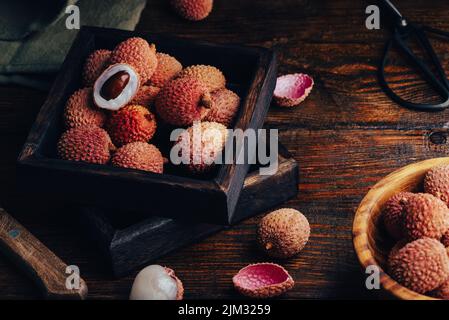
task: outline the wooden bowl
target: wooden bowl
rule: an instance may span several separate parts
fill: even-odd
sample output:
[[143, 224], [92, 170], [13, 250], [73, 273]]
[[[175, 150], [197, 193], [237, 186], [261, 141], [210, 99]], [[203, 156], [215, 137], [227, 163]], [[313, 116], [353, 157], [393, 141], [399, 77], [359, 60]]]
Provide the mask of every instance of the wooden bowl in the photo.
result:
[[400, 299], [407, 300], [434, 300], [434, 298], [416, 293], [402, 286], [394, 280], [385, 272], [388, 258], [388, 253], [394, 244], [394, 240], [389, 237], [383, 225], [381, 217], [381, 211], [385, 202], [396, 193], [404, 191], [415, 192], [422, 192], [424, 176], [428, 170], [436, 166], [449, 164], [449, 157], [431, 159], [406, 166], [390, 174], [378, 182], [368, 193], [362, 201], [355, 215], [353, 226], [353, 238], [355, 250], [359, 260], [364, 269], [373, 265], [380, 267], [380, 281], [382, 286], [387, 292]]

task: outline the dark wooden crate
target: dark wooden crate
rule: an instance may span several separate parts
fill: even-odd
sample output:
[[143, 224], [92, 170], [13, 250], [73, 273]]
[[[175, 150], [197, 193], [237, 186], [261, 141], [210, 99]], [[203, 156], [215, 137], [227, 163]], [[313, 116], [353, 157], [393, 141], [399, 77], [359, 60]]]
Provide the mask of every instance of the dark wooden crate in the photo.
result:
[[[175, 171], [161, 175], [123, 168], [66, 161], [57, 158], [55, 148], [57, 140], [63, 131], [61, 117], [65, 103], [70, 94], [80, 87], [81, 68], [87, 55], [95, 49], [103, 48], [112, 49], [118, 42], [133, 36], [140, 36], [156, 44], [158, 50], [176, 56], [185, 66], [195, 64], [210, 64], [218, 67], [224, 72], [232, 89], [238, 92], [242, 99], [242, 103], [234, 128], [243, 130], [260, 128], [263, 124], [271, 99], [276, 80], [276, 57], [274, 52], [268, 49], [216, 44], [186, 40], [165, 35], [147, 34], [102, 28], [82, 27], [40, 112], [18, 159], [19, 171], [19, 185], [30, 192], [63, 199], [69, 203], [124, 210], [157, 215], [172, 218], [187, 218], [201, 222], [221, 224], [231, 224], [241, 218], [234, 213], [244, 179], [251, 165], [241, 164], [220, 165], [212, 176], [205, 179], [194, 178], [182, 175]], [[236, 151], [236, 156], [245, 151], [241, 148]]]
[[[114, 276], [119, 277], [134, 271], [166, 254], [204, 238], [224, 228], [224, 226], [207, 224], [196, 224], [191, 222], [157, 217], [141, 218], [134, 216], [135, 221], [131, 222], [127, 219], [117, 219], [118, 215], [114, 215], [115, 219], [111, 219], [104, 211], [92, 207], [80, 209], [82, 225], [107, 261]], [[279, 169], [275, 175], [269, 176], [259, 176], [257, 167], [252, 168], [246, 177], [242, 191], [236, 207], [236, 215], [243, 219], [259, 213], [278, 205], [297, 195], [299, 174], [297, 162], [284, 151], [279, 155]], [[122, 213], [122, 217], [127, 214]]]

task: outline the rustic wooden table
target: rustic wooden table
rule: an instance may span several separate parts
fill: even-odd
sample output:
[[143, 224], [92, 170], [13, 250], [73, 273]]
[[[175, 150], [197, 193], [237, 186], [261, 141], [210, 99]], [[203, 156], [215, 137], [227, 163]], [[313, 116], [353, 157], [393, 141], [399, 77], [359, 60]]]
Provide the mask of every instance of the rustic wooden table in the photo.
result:
[[[365, 9], [368, 3], [349, 0], [329, 1], [320, 0], [246, 1], [237, 0], [217, 1], [212, 15], [205, 22], [195, 23], [185, 22], [172, 14], [163, 1], [149, 1], [137, 29], [148, 32], [154, 31], [172, 33], [185, 37], [225, 43], [238, 43], [278, 48], [281, 73], [307, 72], [315, 78], [316, 86], [310, 97], [300, 107], [289, 110], [272, 107], [266, 122], [266, 127], [279, 129], [281, 141], [295, 157], [301, 167], [299, 196], [283, 206], [298, 208], [307, 216], [312, 226], [312, 234], [309, 244], [300, 255], [284, 264], [296, 280], [296, 287], [284, 297], [292, 299], [375, 298], [380, 295], [364, 289], [364, 276], [353, 249], [351, 231], [353, 216], [360, 201], [370, 187], [383, 176], [402, 166], [415, 161], [446, 155], [449, 147], [447, 140], [449, 111], [438, 113], [422, 113], [405, 110], [392, 103], [380, 90], [375, 72], [384, 46], [386, 30], [369, 31], [365, 27]], [[78, 265], [89, 286], [90, 298], [111, 299], [128, 297], [133, 276], [114, 280], [104, 271], [106, 267], [65, 209], [51, 215], [44, 211], [35, 209], [15, 191], [15, 160], [38, 111], [46, 97], [46, 93], [14, 86], [0, 87], [0, 203], [66, 262]], [[161, 259], [157, 263], [172, 267], [184, 282], [187, 298], [236, 298], [231, 279], [236, 270], [248, 264], [268, 260], [254, 249], [255, 229], [259, 216]], [[413, 0], [401, 3], [401, 8], [408, 17], [449, 31], [448, 15], [449, 5], [446, 0], [426, 1]], [[30, 281], [5, 258], [0, 257], [0, 298], [34, 298], [39, 293]], [[419, 85], [408, 69], [398, 64], [388, 69], [395, 88], [405, 96], [428, 95], [429, 91]], [[448, 45], [440, 44], [436, 47], [449, 68]]]

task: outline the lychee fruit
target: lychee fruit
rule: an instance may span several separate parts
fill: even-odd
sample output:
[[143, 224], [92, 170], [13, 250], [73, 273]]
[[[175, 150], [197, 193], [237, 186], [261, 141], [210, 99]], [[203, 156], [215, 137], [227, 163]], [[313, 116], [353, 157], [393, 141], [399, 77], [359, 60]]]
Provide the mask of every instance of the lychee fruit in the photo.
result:
[[157, 173], [163, 173], [164, 160], [162, 155], [158, 148], [153, 145], [149, 144], [145, 142], [132, 142], [121, 147], [116, 151], [112, 157], [111, 162], [113, 166], [127, 168], [135, 169]]
[[156, 70], [150, 79], [148, 83], [153, 86], [162, 88], [168, 81], [172, 79], [181, 71], [183, 67], [181, 63], [175, 58], [167, 54], [163, 53], [158, 53], [156, 54], [158, 62]]
[[93, 92], [93, 98], [95, 103], [99, 108], [116, 111], [128, 104], [136, 95], [140, 86], [140, 81], [138, 73], [128, 64], [114, 64], [109, 67], [99, 76], [94, 85]]
[[293, 288], [294, 286], [294, 281], [288, 272], [282, 266], [271, 263], [259, 263], [257, 264], [252, 264], [240, 270], [233, 278], [234, 287], [242, 294], [251, 298], [260, 299], [278, 296]]
[[429, 194], [420, 193], [402, 200], [404, 204], [404, 233], [408, 240], [413, 240], [425, 237], [432, 238], [440, 240], [443, 235], [449, 228], [449, 211], [445, 203], [439, 199]]
[[434, 290], [441, 286], [449, 277], [449, 258], [445, 248], [440, 242], [434, 239], [426, 238], [422, 238], [409, 243], [399, 250], [395, 254], [390, 257], [388, 262], [390, 273], [394, 279], [407, 288], [421, 294]]
[[202, 174], [210, 171], [219, 159], [226, 144], [227, 135], [228, 133], [226, 128], [221, 124], [213, 122], [196, 122], [181, 134], [173, 150], [179, 150], [179, 155], [183, 164], [185, 165], [188, 171], [194, 174]]
[[173, 79], [163, 87], [157, 97], [155, 104], [157, 112], [162, 119], [169, 124], [176, 126], [184, 126], [184, 127], [192, 125], [194, 121], [203, 119], [211, 106], [211, 97], [205, 86], [195, 78], [187, 77]]
[[226, 89], [221, 89], [216, 91], [211, 94], [212, 102], [212, 106], [204, 119], [205, 121], [216, 122], [220, 123], [224, 125], [229, 128], [231, 125], [238, 111], [240, 103], [240, 99], [239, 96], [230, 90]]
[[153, 136], [156, 130], [157, 126], [155, 117], [148, 109], [143, 106], [137, 105], [129, 105], [112, 114], [106, 124], [106, 128], [113, 142], [118, 146], [122, 146], [129, 143], [138, 141], [143, 142], [148, 142]]
[[141, 105], [149, 107], [153, 105], [157, 96], [160, 91], [160, 88], [154, 86], [150, 86], [144, 85], [139, 89], [137, 93], [134, 97], [130, 102], [130, 104], [134, 104]]
[[219, 69], [213, 66], [207, 65], [194, 65], [188, 67], [184, 69], [178, 74], [177, 78], [188, 77], [192, 77], [197, 79], [203, 83], [207, 88], [211, 92], [225, 88], [226, 82], [225, 76], [223, 74]]
[[436, 290], [432, 291], [429, 293], [432, 297], [445, 300], [449, 300], [449, 279], [445, 281], [443, 285], [442, 285], [438, 288]]
[[136, 277], [133, 283], [130, 295], [130, 300], [183, 300], [184, 289], [181, 280], [177, 277], [172, 269], [156, 265], [151, 265], [140, 271]]
[[404, 233], [403, 229], [404, 227], [404, 203], [403, 201], [410, 197], [414, 196], [414, 194], [409, 192], [401, 192], [391, 197], [384, 205], [383, 210], [383, 219], [385, 227], [390, 236], [397, 240], [398, 240], [404, 237]]
[[99, 127], [103, 126], [106, 120], [106, 114], [100, 109], [95, 106], [93, 101], [91, 88], [84, 88], [77, 91], [71, 95], [66, 104], [63, 116], [66, 128], [71, 128], [81, 126], [90, 125], [94, 125]]
[[177, 14], [178, 14], [182, 17], [188, 20], [197, 21], [205, 19], [211, 12], [213, 8], [213, 0], [170, 0], [171, 5]]
[[392, 248], [389, 253], [389, 257], [392, 257], [394, 255], [407, 244], [409, 243], [406, 239], [402, 239], [397, 242], [396, 243]]
[[448, 207], [449, 205], [449, 165], [441, 165], [443, 166], [438, 166], [429, 170], [426, 174], [424, 180], [424, 192], [431, 194], [445, 202]]
[[267, 215], [260, 221], [257, 232], [257, 242], [262, 251], [272, 258], [279, 258], [284, 259], [289, 258], [297, 254], [305, 247], [310, 235], [310, 226], [308, 220], [302, 213], [297, 210], [289, 208], [285, 208], [274, 211]]
[[60, 158], [64, 160], [77, 161], [98, 164], [106, 164], [110, 159], [110, 152], [115, 150], [115, 147], [106, 131], [101, 128], [94, 126], [82, 126], [70, 129], [64, 133], [62, 135], [57, 144], [57, 151]]
[[86, 60], [83, 69], [82, 77], [83, 79], [83, 83], [85, 87], [92, 87], [96, 80], [106, 68], [109, 64], [110, 60], [111, 52], [112, 51], [103, 49], [99, 49], [91, 53]]
[[156, 49], [154, 44], [150, 44], [144, 39], [138, 37], [134, 37], [126, 40], [117, 45], [113, 51], [110, 60], [111, 64], [117, 64], [122, 63], [131, 65], [138, 73], [142, 84], [146, 83], [151, 78], [157, 67]]
[[296, 74], [289, 74], [279, 77], [278, 77], [274, 93], [274, 99], [277, 104], [282, 107], [293, 107], [298, 105], [306, 99], [312, 90], [314, 83], [313, 78], [305, 74], [298, 73]]

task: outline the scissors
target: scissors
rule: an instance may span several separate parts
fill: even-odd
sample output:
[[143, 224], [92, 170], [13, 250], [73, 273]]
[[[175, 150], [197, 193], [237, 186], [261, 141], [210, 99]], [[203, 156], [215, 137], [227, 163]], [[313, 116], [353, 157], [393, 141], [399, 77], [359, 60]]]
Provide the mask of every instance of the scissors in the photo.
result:
[[[449, 33], [444, 31], [413, 23], [404, 18], [398, 9], [393, 4], [390, 0], [381, 0], [383, 5], [394, 19], [393, 24], [393, 35], [387, 43], [383, 57], [379, 69], [379, 77], [380, 83], [385, 93], [395, 102], [404, 107], [411, 109], [425, 111], [440, 111], [449, 107], [449, 83], [442, 65], [429, 40], [428, 34], [449, 38]], [[386, 80], [385, 70], [388, 60], [388, 54], [393, 46], [397, 47], [402, 54], [407, 58], [415, 69], [423, 75], [425, 80], [436, 90], [441, 99], [438, 103], [416, 103], [404, 100], [393, 91]], [[425, 63], [423, 59], [415, 55], [407, 44], [407, 40], [415, 38], [420, 46], [430, 59], [435, 71], [434, 71]]]

